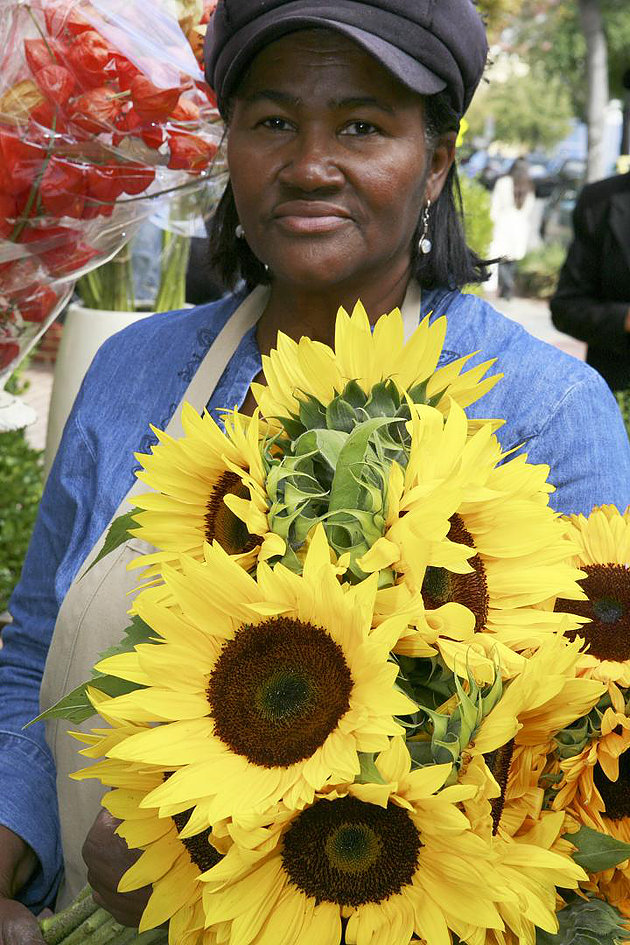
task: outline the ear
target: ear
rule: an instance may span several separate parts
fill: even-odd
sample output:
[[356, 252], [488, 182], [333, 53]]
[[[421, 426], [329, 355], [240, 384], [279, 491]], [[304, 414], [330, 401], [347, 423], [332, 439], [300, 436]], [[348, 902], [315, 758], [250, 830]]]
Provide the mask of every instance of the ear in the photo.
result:
[[440, 194], [455, 158], [457, 133], [453, 131], [441, 135], [431, 155], [425, 190], [425, 195], [433, 204]]

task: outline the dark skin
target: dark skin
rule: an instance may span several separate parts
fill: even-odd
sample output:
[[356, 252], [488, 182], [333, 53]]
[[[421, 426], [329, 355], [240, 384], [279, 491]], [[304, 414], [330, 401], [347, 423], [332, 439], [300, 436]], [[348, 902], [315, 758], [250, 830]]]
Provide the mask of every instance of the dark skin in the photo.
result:
[[[324, 30], [296, 32], [267, 46], [258, 54], [236, 92], [228, 132], [228, 163], [238, 214], [251, 250], [269, 267], [272, 279], [270, 299], [256, 330], [261, 354], [274, 347], [278, 331], [332, 343], [338, 305], [351, 309], [359, 297], [373, 320], [402, 303], [411, 274], [411, 247], [416, 225], [427, 198], [436, 201], [454, 158], [455, 134], [445, 135], [431, 150], [427, 149], [422, 99], [402, 85], [362, 49], [341, 35]], [[137, 927], [150, 893], [149, 887], [128, 894], [117, 893], [118, 881], [138, 856], [115, 833], [117, 821], [103, 810], [90, 830], [82, 851], [97, 902], [107, 908], [121, 924]], [[0, 827], [0, 945], [42, 945], [33, 915], [12, 900], [37, 867], [35, 854], [12, 832]], [[250, 394], [241, 409], [250, 414], [256, 404]]]

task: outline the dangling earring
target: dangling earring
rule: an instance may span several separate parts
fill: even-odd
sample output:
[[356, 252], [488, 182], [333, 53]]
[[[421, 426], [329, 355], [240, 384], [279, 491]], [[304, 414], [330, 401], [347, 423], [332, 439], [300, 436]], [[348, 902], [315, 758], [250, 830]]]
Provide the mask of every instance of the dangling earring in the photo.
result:
[[432, 249], [432, 242], [428, 235], [431, 201], [428, 197], [422, 215], [422, 231], [418, 243], [418, 249], [421, 254], [426, 255], [430, 253]]
[[235, 235], [238, 239], [242, 239], [245, 235], [243, 226], [240, 223], [236, 225], [235, 231]]

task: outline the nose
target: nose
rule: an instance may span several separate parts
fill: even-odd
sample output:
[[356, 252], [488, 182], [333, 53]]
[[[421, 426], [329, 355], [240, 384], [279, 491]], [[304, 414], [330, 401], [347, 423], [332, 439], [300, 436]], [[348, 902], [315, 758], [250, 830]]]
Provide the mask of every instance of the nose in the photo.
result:
[[337, 189], [343, 185], [345, 177], [337, 158], [337, 143], [334, 135], [327, 134], [324, 128], [309, 127], [309, 128], [298, 129], [289, 145], [286, 160], [279, 173], [279, 180], [286, 186], [307, 193], [323, 190], [327, 191]]

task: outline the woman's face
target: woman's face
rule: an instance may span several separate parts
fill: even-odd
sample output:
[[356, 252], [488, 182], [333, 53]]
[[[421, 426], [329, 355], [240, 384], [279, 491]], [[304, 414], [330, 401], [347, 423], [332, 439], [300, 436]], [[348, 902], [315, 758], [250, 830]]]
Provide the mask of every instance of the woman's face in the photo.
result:
[[306, 30], [283, 37], [260, 52], [236, 92], [228, 133], [228, 163], [237, 210], [250, 248], [279, 281], [314, 290], [348, 283], [401, 278], [409, 268], [413, 235], [426, 197], [436, 199], [453, 159], [452, 141], [437, 147], [431, 155], [427, 150], [421, 98], [408, 90], [357, 45], [336, 32]]

